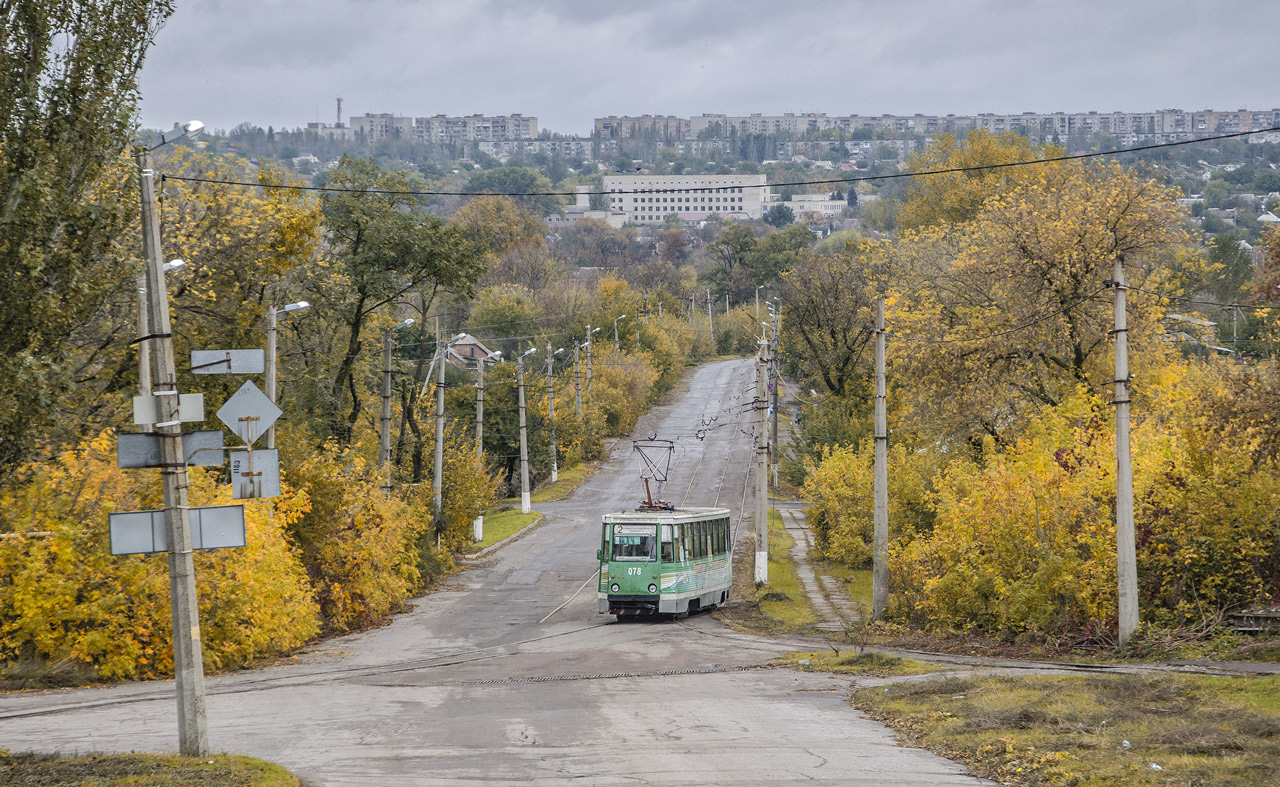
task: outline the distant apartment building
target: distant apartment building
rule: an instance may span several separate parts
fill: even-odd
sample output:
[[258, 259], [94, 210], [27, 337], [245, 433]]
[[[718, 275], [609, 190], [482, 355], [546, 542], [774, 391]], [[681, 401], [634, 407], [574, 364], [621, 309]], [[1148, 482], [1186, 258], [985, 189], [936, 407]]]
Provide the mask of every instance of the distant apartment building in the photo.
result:
[[726, 218], [760, 219], [771, 192], [764, 175], [605, 175], [602, 188], [609, 194], [609, 206], [624, 213], [628, 222], [638, 224], [653, 224], [662, 222], [668, 215], [674, 214], [687, 223], [702, 221], [714, 215]]
[[537, 138], [539, 131], [536, 117], [515, 114], [503, 116], [476, 115], [452, 117], [443, 115], [416, 118], [413, 124], [415, 137], [424, 141], [446, 144], [461, 142], [493, 142]]
[[396, 116], [390, 113], [366, 113], [364, 116], [351, 116], [349, 126], [354, 138], [368, 142], [375, 142], [385, 139], [412, 139], [414, 131], [414, 118]]
[[644, 115], [640, 116], [612, 116], [595, 119], [595, 130], [602, 139], [622, 139], [639, 138], [648, 135], [665, 142], [679, 142], [691, 136], [688, 119], [668, 115], [666, 116]]
[[[985, 113], [974, 115], [859, 115], [829, 116], [824, 113], [785, 113], [781, 115], [752, 114], [739, 116], [716, 113], [705, 113], [688, 120], [684, 140], [691, 141], [703, 137], [755, 134], [790, 135], [796, 139], [833, 128], [851, 133], [860, 130], [916, 134], [929, 136], [944, 133], [962, 134], [973, 129], [983, 129], [995, 132], [1015, 131], [1043, 139], [1084, 135], [1101, 132], [1119, 137], [1122, 144], [1181, 141], [1200, 136], [1258, 130], [1280, 126], [1280, 109], [1223, 111], [1166, 109], [1152, 112], [1066, 112], [1003, 114]], [[611, 118], [596, 118], [596, 130], [620, 129], [616, 136], [632, 136], [645, 118]], [[678, 128], [677, 118], [667, 118], [668, 127]]]

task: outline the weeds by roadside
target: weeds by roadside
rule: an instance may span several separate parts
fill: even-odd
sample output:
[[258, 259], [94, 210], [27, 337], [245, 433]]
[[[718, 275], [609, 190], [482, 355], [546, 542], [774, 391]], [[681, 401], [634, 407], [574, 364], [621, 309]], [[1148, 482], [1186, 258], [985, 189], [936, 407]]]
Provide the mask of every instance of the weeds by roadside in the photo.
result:
[[173, 755], [129, 754], [95, 754], [79, 756], [65, 756], [53, 754], [15, 753], [0, 749], [0, 784], [36, 787], [60, 787], [64, 785], [91, 785], [95, 787], [297, 787], [299, 780], [281, 766], [254, 758], [231, 755], [213, 755], [201, 759]]
[[1039, 676], [951, 678], [863, 689], [853, 694], [853, 704], [893, 727], [916, 744], [970, 764], [976, 772], [1010, 784], [1087, 785], [1268, 785], [1280, 782], [1280, 680], [1272, 678], [1226, 678], [1186, 676], [1112, 674], [1093, 676]]

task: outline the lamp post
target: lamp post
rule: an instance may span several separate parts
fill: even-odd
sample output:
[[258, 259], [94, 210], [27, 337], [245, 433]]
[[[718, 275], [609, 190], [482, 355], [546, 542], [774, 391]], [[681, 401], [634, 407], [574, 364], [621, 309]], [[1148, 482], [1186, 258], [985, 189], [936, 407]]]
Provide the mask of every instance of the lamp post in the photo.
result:
[[615, 341], [615, 351], [620, 352], [619, 338], [618, 333], [618, 328], [617, 326], [619, 321], [625, 319], [628, 315], [623, 314], [613, 320], [613, 329]]
[[581, 377], [579, 363], [579, 350], [586, 347], [587, 343], [578, 344], [574, 338], [574, 379], [576, 416], [581, 420], [582, 414], [582, 394]]
[[[390, 464], [391, 454], [390, 438], [392, 382], [392, 370], [393, 336], [396, 331], [412, 326], [415, 322], [414, 318], [408, 318], [383, 333], [383, 373], [381, 401], [379, 468], [386, 467]], [[391, 473], [388, 469], [385, 489], [389, 495], [391, 488]]]
[[538, 351], [535, 346], [520, 356], [517, 361], [520, 452], [521, 494], [521, 510], [523, 514], [528, 514], [531, 510], [528, 464], [526, 414], [524, 379], [524, 358]]
[[556, 445], [555, 424], [554, 373], [554, 357], [564, 352], [563, 347], [552, 352], [550, 343], [547, 348], [547, 380], [548, 402], [548, 416], [550, 427], [550, 438], [549, 442], [551, 467], [551, 483], [557, 482], [558, 478], [557, 449]]
[[[267, 332], [267, 341], [265, 353], [265, 395], [275, 404], [277, 400], [277, 321], [278, 315], [307, 308], [311, 305], [305, 301], [299, 301], [277, 309], [272, 304], [266, 309]], [[265, 449], [275, 449], [275, 424], [273, 423], [265, 433]]]
[[[208, 744], [202, 649], [187, 496], [188, 476], [184, 457], [176, 368], [160, 238], [161, 234], [155, 194], [155, 174], [149, 152], [172, 140], [162, 138], [160, 145], [136, 152], [140, 192], [143, 257], [145, 261], [149, 331], [138, 338], [144, 343], [155, 341], [155, 385], [164, 395], [155, 397], [161, 450], [164, 514], [167, 535], [175, 677], [180, 753], [189, 756], [206, 756]], [[193, 139], [204, 127], [199, 121], [191, 121], [184, 126], [184, 134]]]
[[[502, 351], [495, 351], [484, 357], [477, 359], [477, 385], [476, 414], [476, 452], [477, 458], [483, 458], [483, 425], [484, 403], [484, 365], [486, 361], [501, 357]], [[473, 522], [473, 539], [478, 542], [483, 540], [483, 522], [484, 516], [482, 511]]]
[[765, 286], [761, 285], [755, 288], [755, 305], [756, 319], [759, 320], [760, 314], [760, 305], [759, 294], [760, 290]]

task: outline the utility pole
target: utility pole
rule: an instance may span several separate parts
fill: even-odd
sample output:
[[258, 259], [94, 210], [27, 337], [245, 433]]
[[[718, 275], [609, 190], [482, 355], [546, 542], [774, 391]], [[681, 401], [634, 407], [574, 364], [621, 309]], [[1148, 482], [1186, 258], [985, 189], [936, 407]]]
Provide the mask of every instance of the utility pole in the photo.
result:
[[524, 378], [524, 357], [536, 352], [536, 346], [519, 357], [517, 363], [520, 448], [521, 494], [521, 513], [528, 514], [531, 510], [531, 504], [529, 482], [526, 417]]
[[581, 347], [574, 338], [574, 378], [576, 415], [579, 420], [582, 418], [582, 395], [581, 376], [579, 364], [579, 351]]
[[146, 286], [152, 333], [143, 335], [143, 342], [157, 341], [154, 356], [157, 412], [161, 421], [153, 426], [160, 433], [165, 521], [167, 533], [175, 675], [179, 728], [179, 748], [182, 755], [202, 757], [208, 755], [208, 745], [203, 664], [187, 495], [188, 481], [179, 415], [179, 396], [166, 286], [164, 279], [159, 220], [155, 202], [154, 179], [149, 153], [144, 151], [137, 154], [142, 215], [143, 255], [146, 261]]
[[877, 301], [877, 310], [875, 336], [874, 464], [873, 545], [873, 566], [872, 613], [875, 620], [884, 620], [889, 595], [887, 558], [888, 548], [887, 479], [887, 419], [886, 408], [884, 299], [882, 295]]
[[592, 334], [600, 331], [599, 327], [593, 330], [589, 324], [587, 330], [586, 348], [587, 352], [586, 365], [586, 384], [587, 392], [590, 394], [592, 378]]
[[550, 477], [553, 484], [558, 480], [557, 450], [555, 432], [555, 408], [554, 385], [554, 355], [551, 345], [547, 344], [547, 379], [548, 413], [550, 438], [549, 442], [551, 469]]
[[715, 345], [714, 334], [714, 330], [712, 310], [712, 301], [709, 286], [707, 289], [707, 307], [709, 326], [709, 332], [711, 336], [713, 349], [714, 350]]
[[433, 469], [433, 514], [437, 531], [437, 544], [443, 527], [442, 483], [445, 407], [445, 367], [450, 345], [461, 338], [461, 334], [440, 345], [439, 316], [435, 320], [437, 343], [437, 354], [436, 421]]
[[760, 584], [768, 583], [768, 510], [767, 469], [769, 449], [765, 410], [766, 394], [766, 364], [767, 342], [762, 338], [758, 343], [756, 359], [756, 394], [753, 406], [755, 410], [755, 513], [756, 535], [754, 573], [755, 583]]
[[[483, 427], [484, 405], [484, 364], [491, 358], [501, 356], [501, 352], [499, 351], [477, 359], [476, 410], [476, 455], [478, 459], [483, 459]], [[473, 522], [473, 539], [478, 542], [483, 540], [483, 522], [484, 516], [482, 511]]]
[[[137, 276], [137, 337], [144, 337], [149, 335], [149, 327], [147, 299], [147, 274], [145, 270]], [[145, 397], [152, 396], [150, 342], [141, 340], [138, 344], [139, 360], [139, 395]], [[141, 425], [142, 430], [146, 432], [146, 425]]]
[[772, 482], [776, 491], [778, 483], [778, 467], [780, 459], [780, 451], [778, 437], [778, 420], [780, 377], [780, 369], [778, 360], [779, 324], [778, 314], [775, 312], [773, 316], [772, 334], [770, 348], [770, 363], [769, 367], [771, 384], [770, 395], [770, 442], [772, 453], [771, 470]]
[[1113, 271], [1115, 294], [1114, 316], [1115, 356], [1114, 404], [1116, 409], [1116, 513], [1119, 646], [1124, 647], [1139, 625], [1135, 535], [1130, 444], [1130, 403], [1127, 387], [1129, 378], [1127, 336], [1126, 296], [1127, 289], [1122, 255], [1117, 255]]
[[[277, 402], [277, 376], [278, 371], [277, 352], [277, 322], [279, 314], [309, 308], [309, 303], [305, 301], [298, 301], [278, 309], [272, 304], [268, 304], [266, 312], [267, 336], [266, 347], [264, 355], [265, 387], [265, 394], [273, 404]], [[269, 449], [276, 448], [275, 433], [275, 423], [266, 430], [264, 448]]]
[[[386, 330], [383, 336], [383, 374], [381, 396], [380, 435], [380, 448], [378, 464], [379, 469], [389, 466], [391, 453], [390, 438], [392, 378], [391, 366], [393, 346], [393, 330]], [[391, 485], [391, 477], [388, 471], [385, 489], [390, 495]]]

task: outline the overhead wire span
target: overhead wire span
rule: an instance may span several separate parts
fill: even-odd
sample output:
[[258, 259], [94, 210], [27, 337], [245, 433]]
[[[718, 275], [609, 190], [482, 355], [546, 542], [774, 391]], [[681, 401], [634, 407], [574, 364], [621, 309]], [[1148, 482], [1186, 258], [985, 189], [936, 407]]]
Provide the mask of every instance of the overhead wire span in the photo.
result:
[[974, 337], [968, 337], [952, 339], [933, 339], [907, 336], [893, 333], [886, 331], [884, 336], [905, 341], [923, 343], [946, 344], [976, 342], [1012, 334], [1032, 327], [1060, 315], [1068, 313], [1080, 305], [1090, 300], [1110, 287], [1104, 286], [1096, 291], [1076, 301], [1064, 308], [1042, 316], [1016, 327], [990, 334]]
[[[932, 175], [955, 174], [1054, 163], [1076, 161], [1170, 148], [1204, 142], [1217, 141], [1279, 131], [1280, 127], [1269, 128], [1199, 137], [1193, 139], [1139, 146], [1110, 151], [1097, 151], [1053, 157], [971, 166], [864, 176], [758, 184], [734, 184], [735, 188], [753, 189], [779, 187], [830, 185], [891, 180]], [[578, 192], [551, 191], [545, 192], [489, 192], [479, 193], [460, 191], [395, 190], [259, 183], [162, 174], [161, 181], [168, 180], [209, 184], [338, 193], [379, 194], [395, 196], [452, 196], [465, 197], [486, 196], [529, 197], [578, 197]], [[622, 195], [676, 193], [683, 190], [677, 187], [665, 188], [622, 190], [608, 192], [590, 192], [591, 195]]]

